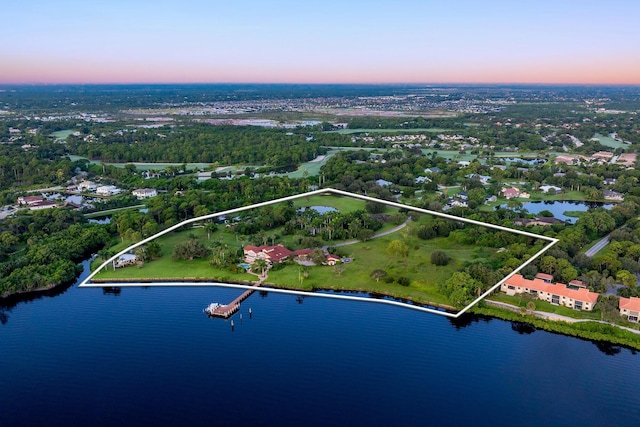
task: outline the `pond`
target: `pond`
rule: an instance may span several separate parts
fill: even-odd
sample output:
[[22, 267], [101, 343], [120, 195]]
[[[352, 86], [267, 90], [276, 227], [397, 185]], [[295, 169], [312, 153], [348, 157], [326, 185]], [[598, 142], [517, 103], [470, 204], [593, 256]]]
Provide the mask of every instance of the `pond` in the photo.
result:
[[334, 208], [335, 207], [325, 206], [316, 205], [314, 206], [303, 207], [299, 209], [298, 210], [299, 213], [303, 212], [308, 209], [313, 210], [322, 215], [323, 214], [331, 212], [338, 212], [338, 209]]
[[[522, 203], [522, 208], [525, 209], [529, 213], [535, 215], [546, 209], [551, 212], [555, 218], [572, 223], [578, 218], [566, 216], [565, 212], [575, 211], [584, 212], [597, 207], [603, 207], [606, 209], [610, 209], [614, 204], [597, 203], [593, 202], [559, 201], [537, 201]], [[507, 209], [509, 208], [507, 204], [503, 204], [498, 207]]]
[[504, 158], [503, 160], [507, 162], [518, 163], [530, 165], [543, 164], [547, 162], [547, 159], [536, 159], [514, 158]]

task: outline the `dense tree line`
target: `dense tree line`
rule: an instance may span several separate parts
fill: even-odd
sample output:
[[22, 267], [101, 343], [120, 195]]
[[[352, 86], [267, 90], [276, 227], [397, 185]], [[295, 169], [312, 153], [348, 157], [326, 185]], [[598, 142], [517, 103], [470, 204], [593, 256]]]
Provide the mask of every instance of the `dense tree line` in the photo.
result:
[[164, 128], [151, 130], [142, 128], [120, 131], [102, 135], [91, 141], [86, 141], [81, 137], [71, 137], [67, 147], [72, 153], [95, 160], [120, 163], [131, 162], [216, 163], [222, 165], [231, 165], [244, 164], [261, 166], [266, 165], [282, 167], [289, 166], [296, 166], [326, 152], [317, 142], [300, 133], [288, 132], [278, 129], [261, 129], [253, 127], [215, 126], [196, 124], [191, 124], [187, 127]]
[[14, 218], [5, 219], [0, 225], [0, 238], [2, 242], [0, 256], [0, 295], [50, 287], [73, 280], [79, 272], [76, 263], [105, 246], [111, 238], [106, 226], [87, 224], [81, 214], [65, 208], [59, 208], [31, 213], [23, 213]]
[[[0, 144], [0, 190], [4, 190], [37, 184], [49, 185], [56, 184], [62, 184], [72, 176], [74, 169], [80, 165], [69, 160], [69, 158], [64, 156], [64, 145], [56, 144], [48, 140], [34, 136], [20, 141], [20, 143], [8, 144]], [[29, 148], [21, 148], [25, 145], [33, 145]]]

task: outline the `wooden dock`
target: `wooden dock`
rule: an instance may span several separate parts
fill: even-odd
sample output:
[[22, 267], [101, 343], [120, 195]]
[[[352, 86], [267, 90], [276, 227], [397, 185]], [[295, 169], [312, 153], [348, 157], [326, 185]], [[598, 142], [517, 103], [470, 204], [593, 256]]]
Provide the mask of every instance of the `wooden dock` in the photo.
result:
[[248, 289], [230, 303], [227, 305], [217, 307], [212, 314], [212, 316], [224, 318], [228, 318], [238, 311], [240, 307], [240, 303], [250, 296], [251, 294], [255, 292], [256, 288], [260, 287], [263, 281], [259, 281], [254, 285], [254, 289]]

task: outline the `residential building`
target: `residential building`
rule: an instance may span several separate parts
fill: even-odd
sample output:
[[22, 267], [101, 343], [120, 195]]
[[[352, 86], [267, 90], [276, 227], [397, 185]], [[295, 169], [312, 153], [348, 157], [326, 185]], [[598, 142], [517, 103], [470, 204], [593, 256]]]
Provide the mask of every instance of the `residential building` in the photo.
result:
[[637, 153], [623, 153], [618, 157], [617, 162], [618, 163], [628, 167], [633, 167], [637, 159]]
[[335, 265], [342, 260], [341, 259], [341, 258], [335, 255], [331, 254], [326, 254], [325, 257], [327, 266], [328, 265]]
[[122, 190], [113, 185], [108, 185], [106, 186], [101, 186], [96, 188], [96, 194], [98, 195], [105, 196], [109, 196], [117, 194], [119, 194]]
[[590, 157], [594, 160], [602, 159], [607, 161], [611, 159], [612, 158], [614, 154], [612, 152], [600, 151], [595, 153]]
[[258, 259], [262, 259], [270, 263], [279, 263], [287, 259], [293, 255], [294, 253], [279, 243], [278, 245], [272, 246], [265, 245], [259, 246], [248, 245], [243, 248], [246, 263], [253, 264]]
[[113, 263], [114, 268], [120, 268], [131, 265], [135, 265], [137, 262], [137, 256], [133, 254], [123, 254], [118, 257], [117, 260], [114, 260]]
[[90, 181], [83, 181], [79, 183], [77, 187], [79, 192], [87, 191], [91, 191], [96, 190], [97, 186], [94, 182]]
[[519, 218], [514, 221], [514, 224], [518, 225], [533, 226], [548, 226], [565, 222], [561, 220], [553, 217], [536, 217], [535, 219], [523, 218]]
[[619, 201], [623, 201], [625, 196], [621, 193], [616, 192], [611, 190], [603, 190], [602, 192], [605, 200]]
[[627, 317], [628, 320], [632, 322], [638, 322], [640, 317], [640, 298], [634, 297], [627, 298], [621, 297], [619, 303], [619, 309], [621, 315]]
[[56, 202], [47, 200], [43, 200], [33, 203], [29, 204], [29, 210], [41, 210], [46, 209], [53, 208], [58, 206]]
[[157, 190], [148, 188], [145, 188], [141, 189], [137, 189], [132, 191], [132, 194], [135, 196], [139, 199], [143, 199], [157, 196]]
[[508, 295], [513, 295], [523, 293], [529, 294], [540, 300], [546, 301], [555, 305], [562, 305], [577, 310], [592, 311], [599, 297], [598, 293], [592, 292], [585, 288], [580, 288], [576, 289], [568, 287], [564, 284], [560, 283], [549, 283], [537, 278], [532, 280], [525, 279], [522, 275], [517, 274], [511, 277], [501, 285], [501, 290]]
[[502, 188], [501, 192], [504, 197], [508, 199], [520, 197], [520, 190], [514, 187], [510, 188]]
[[551, 191], [555, 194], [562, 192], [562, 189], [563, 188], [552, 185], [543, 185], [538, 188], [544, 193], [548, 193]]
[[535, 276], [536, 279], [539, 279], [545, 282], [546, 283], [552, 283], [554, 278], [553, 277], [552, 275], [544, 273], [537, 273]]
[[44, 199], [42, 195], [37, 195], [39, 196], [21, 196], [17, 198], [17, 203], [20, 205], [32, 205], [36, 203], [42, 202]]

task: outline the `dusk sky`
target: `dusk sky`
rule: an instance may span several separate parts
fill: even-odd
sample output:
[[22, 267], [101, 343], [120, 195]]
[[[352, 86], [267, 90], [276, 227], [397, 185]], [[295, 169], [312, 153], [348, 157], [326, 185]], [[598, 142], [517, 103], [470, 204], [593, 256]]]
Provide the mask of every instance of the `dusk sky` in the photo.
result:
[[69, 0], [10, 0], [3, 3], [0, 30], [0, 83], [135, 83], [139, 82], [370, 83], [547, 83], [640, 84], [640, 1], [636, 0], [467, 0], [400, 0], [390, 1], [362, 0], [287, 1], [111, 0], [107, 1]]

